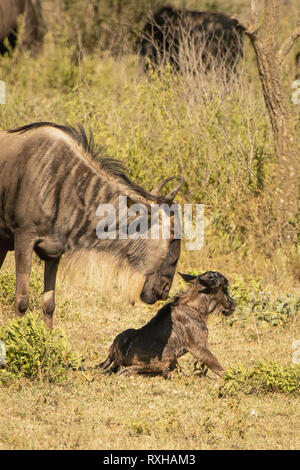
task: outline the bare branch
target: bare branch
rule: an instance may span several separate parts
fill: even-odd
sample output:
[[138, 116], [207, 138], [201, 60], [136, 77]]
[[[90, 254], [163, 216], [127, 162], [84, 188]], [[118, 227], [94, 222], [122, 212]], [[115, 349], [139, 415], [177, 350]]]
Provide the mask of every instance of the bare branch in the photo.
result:
[[256, 0], [251, 0], [251, 11], [250, 24], [249, 24], [247, 29], [245, 32], [248, 36], [252, 37], [257, 33], [259, 29], [258, 16]]
[[279, 63], [279, 64], [283, 64], [282, 63], [292, 48], [295, 42], [300, 35], [300, 20], [298, 20], [297, 23], [297, 27], [295, 31], [285, 40], [280, 49], [278, 53]]
[[246, 35], [247, 35], [251, 38], [252, 37], [257, 33], [259, 29], [258, 16], [257, 9], [256, 0], [251, 0], [251, 12], [250, 21], [247, 25], [237, 17], [233, 16], [232, 17], [232, 18], [237, 20], [244, 30]]
[[256, 0], [251, 0], [251, 23], [256, 24], [258, 23], [258, 14], [257, 9]]

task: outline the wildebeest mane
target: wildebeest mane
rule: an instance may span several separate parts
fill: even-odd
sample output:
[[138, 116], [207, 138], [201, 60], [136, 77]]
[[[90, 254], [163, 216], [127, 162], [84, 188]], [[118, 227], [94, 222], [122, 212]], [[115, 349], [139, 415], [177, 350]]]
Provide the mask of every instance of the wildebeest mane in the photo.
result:
[[120, 179], [128, 186], [140, 194], [148, 199], [157, 201], [157, 198], [149, 193], [130, 179], [127, 174], [127, 167], [120, 161], [110, 157], [102, 157], [98, 156], [103, 152], [103, 149], [96, 146], [94, 140], [92, 131], [91, 130], [88, 137], [84, 127], [80, 124], [78, 124], [78, 128], [68, 125], [61, 125], [51, 122], [45, 122], [36, 122], [13, 129], [8, 130], [9, 133], [24, 133], [33, 129], [49, 126], [60, 130], [69, 136], [83, 151], [87, 155], [97, 164], [98, 168]]

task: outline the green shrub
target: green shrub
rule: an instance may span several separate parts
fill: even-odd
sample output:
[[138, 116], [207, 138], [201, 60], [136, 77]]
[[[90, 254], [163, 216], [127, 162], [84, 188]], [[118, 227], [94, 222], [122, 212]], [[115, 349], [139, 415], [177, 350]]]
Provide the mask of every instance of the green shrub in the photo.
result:
[[236, 276], [230, 290], [230, 292], [236, 303], [236, 307], [234, 316], [224, 320], [228, 324], [232, 324], [240, 320], [244, 321], [254, 316], [256, 322], [258, 326], [268, 325], [271, 326], [284, 326], [288, 324], [291, 319], [295, 318], [300, 309], [300, 296], [288, 293], [281, 297], [275, 300], [271, 300], [270, 294], [264, 292], [261, 278], [249, 278], [247, 282]]
[[36, 313], [29, 313], [21, 319], [15, 318], [0, 328], [0, 339], [4, 341], [6, 346], [7, 361], [7, 365], [6, 369], [0, 371], [0, 383], [6, 382], [9, 375], [14, 378], [23, 377], [45, 381], [54, 382], [60, 382], [66, 378], [68, 370], [72, 367], [78, 367], [80, 363], [80, 358], [71, 352], [65, 333], [62, 329], [47, 330], [43, 322]]
[[285, 367], [272, 361], [262, 361], [257, 365], [249, 370], [240, 365], [236, 368], [232, 367], [228, 368], [224, 377], [224, 384], [220, 387], [219, 392], [220, 397], [230, 396], [240, 392], [247, 394], [272, 393], [300, 393], [300, 365], [292, 364]]

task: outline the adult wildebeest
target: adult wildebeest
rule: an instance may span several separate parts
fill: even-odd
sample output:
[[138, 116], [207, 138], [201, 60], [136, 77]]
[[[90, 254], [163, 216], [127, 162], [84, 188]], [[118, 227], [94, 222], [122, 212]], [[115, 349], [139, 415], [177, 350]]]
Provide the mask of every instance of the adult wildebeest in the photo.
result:
[[0, 54], [2, 55], [9, 51], [4, 43], [6, 37], [11, 48], [14, 49], [16, 45], [18, 32], [17, 19], [20, 14], [24, 14], [24, 36], [21, 42], [21, 49], [31, 50], [33, 54], [39, 52], [42, 46], [44, 34], [44, 24], [42, 12], [41, 0], [0, 0]]
[[128, 178], [121, 163], [111, 158], [105, 158], [95, 161], [95, 153], [92, 136], [88, 139], [83, 129], [76, 130], [72, 127], [40, 122], [24, 126], [13, 130], [0, 132], [0, 268], [9, 249], [15, 251], [16, 277], [15, 311], [17, 315], [23, 315], [28, 307], [29, 301], [29, 282], [33, 249], [45, 263], [43, 310], [46, 325], [51, 328], [54, 308], [55, 283], [58, 266], [63, 253], [81, 250], [92, 250], [114, 256], [120, 264], [126, 262], [133, 272], [141, 273], [143, 284], [140, 293], [141, 300], [150, 304], [159, 299], [166, 299], [170, 289], [180, 252], [180, 240], [171, 235], [169, 239], [133, 239], [119, 236], [120, 224], [115, 237], [103, 239], [96, 236], [97, 218], [97, 210], [100, 204], [110, 204], [117, 207], [119, 196], [127, 196], [129, 206], [135, 202], [144, 204], [150, 213], [151, 204], [171, 203], [183, 182], [182, 180], [165, 198], [157, 194], [168, 179], [161, 184], [152, 194], [137, 185]]
[[208, 349], [208, 339], [207, 318], [213, 312], [218, 311], [226, 315], [232, 314], [234, 310], [234, 302], [228, 293], [228, 281], [221, 273], [209, 271], [198, 276], [181, 274], [184, 280], [192, 284], [188, 291], [178, 296], [171, 302], [163, 306], [153, 318], [144, 326], [138, 329], [128, 329], [117, 336], [110, 348], [108, 358], [97, 367], [107, 369], [111, 366], [110, 372], [118, 372], [121, 366], [126, 367], [120, 372], [127, 375], [141, 373], [154, 374], [160, 373], [166, 376], [178, 366], [177, 359], [188, 352], [217, 374], [222, 375], [223, 369], [217, 359]]
[[226, 76], [235, 71], [238, 62], [243, 53], [243, 28], [238, 21], [220, 13], [213, 13], [205, 11], [194, 11], [183, 9], [176, 9], [170, 6], [161, 8], [147, 21], [137, 42], [138, 52], [145, 70], [149, 67], [149, 62], [154, 69], [170, 63], [175, 71], [191, 71], [195, 72], [199, 70], [208, 71], [212, 66], [224, 68]]

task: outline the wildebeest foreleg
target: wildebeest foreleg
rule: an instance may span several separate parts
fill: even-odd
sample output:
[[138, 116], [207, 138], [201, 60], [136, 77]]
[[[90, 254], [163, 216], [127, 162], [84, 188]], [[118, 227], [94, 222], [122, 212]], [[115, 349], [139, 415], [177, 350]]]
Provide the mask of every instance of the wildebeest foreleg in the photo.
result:
[[17, 316], [23, 316], [27, 309], [29, 304], [29, 287], [31, 267], [33, 249], [35, 241], [31, 234], [27, 234], [20, 230], [16, 229], [14, 237], [15, 255], [16, 282], [15, 301], [15, 312]]
[[53, 314], [55, 307], [55, 289], [56, 277], [59, 264], [61, 258], [54, 258], [56, 259], [47, 260], [45, 261], [44, 278], [44, 292], [43, 297], [42, 306], [44, 317], [44, 321], [47, 328], [52, 329]]
[[218, 375], [222, 377], [224, 370], [223, 368], [217, 359], [207, 348], [203, 347], [204, 348], [193, 348], [188, 351], [199, 361], [202, 361], [206, 366]]

